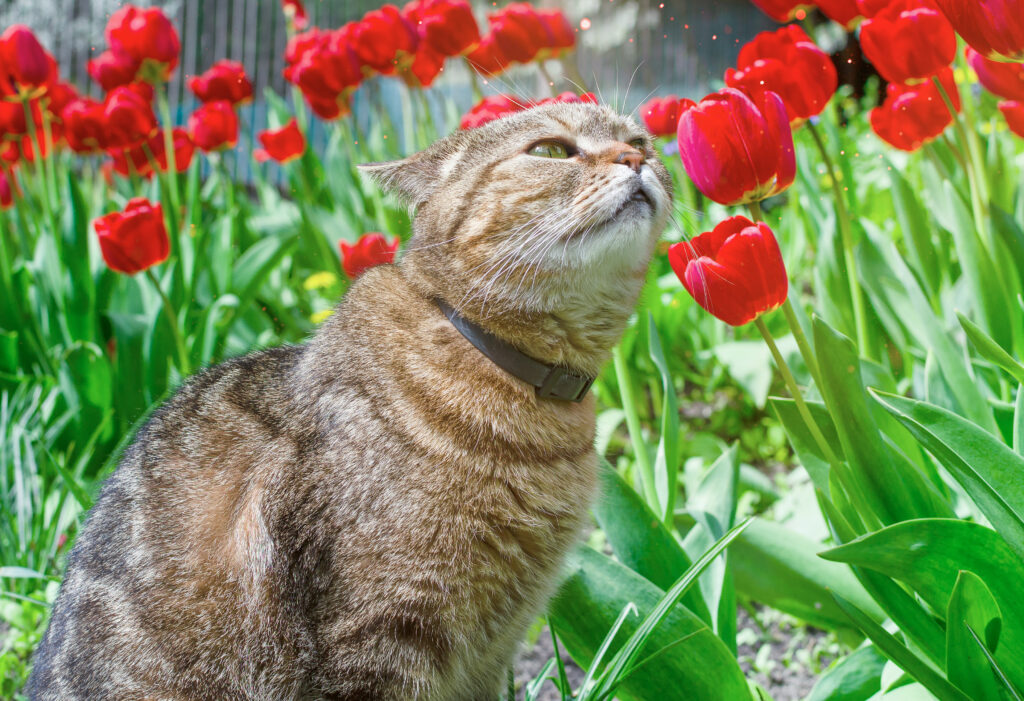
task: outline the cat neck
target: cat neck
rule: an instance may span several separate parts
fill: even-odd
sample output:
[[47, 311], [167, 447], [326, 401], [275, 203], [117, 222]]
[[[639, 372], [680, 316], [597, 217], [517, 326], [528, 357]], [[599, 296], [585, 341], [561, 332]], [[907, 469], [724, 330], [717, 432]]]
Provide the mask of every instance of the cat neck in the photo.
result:
[[609, 358], [629, 319], [643, 283], [645, 268], [631, 272], [625, 279], [605, 280], [603, 284], [565, 280], [561, 290], [553, 291], [544, 299], [535, 298], [513, 302], [497, 299], [484, 302], [466, 302], [464, 291], [450, 279], [441, 284], [433, 278], [422, 274], [413, 266], [398, 265], [399, 274], [417, 294], [429, 300], [440, 299], [453, 308], [459, 315], [533, 359], [549, 365], [567, 368], [583, 375], [596, 376]]

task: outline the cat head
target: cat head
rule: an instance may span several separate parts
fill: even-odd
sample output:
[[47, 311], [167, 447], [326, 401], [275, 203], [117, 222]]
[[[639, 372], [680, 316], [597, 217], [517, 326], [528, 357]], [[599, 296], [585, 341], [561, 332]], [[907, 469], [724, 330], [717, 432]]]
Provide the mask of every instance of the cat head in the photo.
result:
[[399, 265], [458, 310], [477, 318], [512, 310], [558, 314], [577, 307], [598, 311], [609, 304], [632, 309], [656, 243], [671, 211], [671, 178], [654, 151], [649, 134], [634, 121], [605, 107], [584, 103], [555, 103], [519, 112], [471, 130], [460, 131], [403, 160], [360, 167], [386, 190], [408, 202], [414, 212], [413, 236]]

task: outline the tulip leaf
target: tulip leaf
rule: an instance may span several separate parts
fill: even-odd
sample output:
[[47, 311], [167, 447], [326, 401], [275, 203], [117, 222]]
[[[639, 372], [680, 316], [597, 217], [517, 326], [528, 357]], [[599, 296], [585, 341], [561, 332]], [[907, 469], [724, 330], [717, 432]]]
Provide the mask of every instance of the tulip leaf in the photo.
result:
[[1020, 556], [1024, 558], [1024, 481], [1020, 477], [1024, 472], [1024, 459], [993, 436], [972, 423], [940, 407], [915, 400], [892, 395], [873, 392], [876, 399], [911, 431], [918, 439], [950, 472], [965, 489], [980, 509], [1006, 541]]
[[[689, 568], [691, 561], [676, 539], [640, 497], [606, 461], [602, 460], [600, 469], [602, 492], [593, 509], [593, 513], [619, 561], [659, 587], [666, 590]], [[712, 618], [698, 589], [690, 589], [682, 600], [683, 604], [710, 625]]]
[[909, 463], [895, 460], [884, 440], [869, 406], [860, 371], [860, 363], [853, 343], [827, 325], [823, 320], [816, 318], [814, 322], [815, 343], [823, 385], [822, 390], [826, 405], [833, 418], [841, 446], [857, 483], [851, 487], [864, 489], [865, 497], [878, 518], [887, 523], [918, 517], [935, 515], [933, 501], [927, 492], [922, 490], [923, 476]]
[[[972, 701], [1002, 701], [996, 678], [984, 650], [988, 650], [990, 654], [997, 649], [1001, 624], [1000, 609], [983, 581], [970, 571], [960, 571], [948, 604], [946, 616], [947, 644], [946, 670], [949, 679], [971, 697]], [[980, 631], [984, 637], [978, 640], [984, 644], [980, 648], [974, 641], [974, 631]]]
[[972, 628], [968, 625], [967, 629], [978, 648], [990, 665], [1002, 690], [1006, 692], [1005, 696], [1013, 701], [1024, 701], [1020, 693], [1014, 688], [998, 663], [993, 656], [986, 644]]
[[913, 677], [941, 701], [972, 701], [926, 662], [917, 657], [910, 649], [878, 624], [873, 621], [855, 606], [838, 595], [833, 593], [836, 602], [856, 626], [861, 629], [874, 644], [878, 650]]
[[870, 569], [902, 581], [909, 586], [935, 611], [946, 612], [960, 570], [965, 570], [977, 575], [988, 588], [1001, 614], [1002, 628], [995, 656], [1013, 683], [1020, 687], [1024, 681], [1024, 597], [1020, 597], [1020, 582], [1024, 581], [1024, 563], [993, 529], [974, 523], [952, 519], [922, 519], [899, 523], [823, 553], [824, 558]]
[[956, 399], [958, 409], [967, 417], [990, 433], [996, 434], [998, 430], [994, 417], [975, 381], [970, 374], [961, 352], [935, 314], [921, 290], [919, 283], [891, 242], [874, 235], [868, 229], [868, 235], [860, 248], [859, 262], [866, 282], [865, 289], [873, 298], [873, 304], [876, 308], [887, 305], [892, 307], [893, 315], [905, 325], [911, 339], [933, 353], [942, 375]]
[[661, 516], [665, 522], [670, 522], [675, 509], [676, 497], [678, 490], [679, 442], [679, 413], [675, 387], [665, 356], [661, 340], [653, 316], [648, 311], [648, 336], [649, 356], [657, 368], [661, 380], [662, 396], [660, 438], [657, 448], [654, 467], [655, 479], [655, 488], [662, 511]]
[[892, 188], [891, 192], [897, 220], [912, 261], [929, 299], [934, 299], [942, 281], [942, 269], [939, 265], [939, 259], [934, 253], [936, 247], [928, 224], [929, 220], [926, 210], [913, 189], [901, 173], [889, 160], [885, 160]]
[[849, 620], [835, 604], [828, 590], [836, 591], [865, 611], [876, 620], [882, 621], [886, 616], [847, 567], [816, 557], [822, 545], [783, 525], [755, 517], [731, 547], [730, 563], [737, 591], [745, 597], [779, 610], [826, 630], [849, 627]]
[[1020, 455], [1024, 455], [1024, 384], [1018, 386], [1015, 402], [1013, 428], [1013, 449]]
[[882, 670], [887, 660], [875, 646], [869, 644], [840, 659], [835, 665], [821, 675], [804, 701], [866, 701], [880, 692]]
[[1024, 383], [1024, 367], [981, 329], [958, 311], [957, 316], [963, 329], [974, 346], [982, 356], [1007, 372], [1019, 383]]
[[[615, 692], [615, 696], [626, 701], [671, 698], [696, 698], [705, 701], [737, 701], [749, 698], [747, 684], [734, 657], [723, 643], [701, 619], [681, 605], [675, 605], [653, 631], [640, 653], [640, 659], [686, 638], [682, 644], [671, 648], [649, 663], [636, 669]], [[627, 617], [616, 640], [624, 640], [638, 629], [643, 618], [657, 607], [665, 592], [623, 565], [587, 547], [580, 547], [569, 557], [566, 570], [569, 575], [549, 605], [549, 623], [574, 659], [587, 669], [622, 609], [632, 602], [640, 615]]]

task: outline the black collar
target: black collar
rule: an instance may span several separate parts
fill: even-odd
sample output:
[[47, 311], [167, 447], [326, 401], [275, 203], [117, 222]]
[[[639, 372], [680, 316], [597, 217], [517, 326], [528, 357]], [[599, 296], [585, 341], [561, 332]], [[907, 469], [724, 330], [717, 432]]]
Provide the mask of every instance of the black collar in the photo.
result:
[[577, 402], [582, 401], [596, 378], [577, 374], [561, 367], [549, 365], [536, 360], [519, 351], [509, 344], [461, 316], [452, 308], [442, 300], [436, 298], [435, 302], [458, 331], [482, 353], [503, 370], [535, 387], [538, 398], [549, 398]]

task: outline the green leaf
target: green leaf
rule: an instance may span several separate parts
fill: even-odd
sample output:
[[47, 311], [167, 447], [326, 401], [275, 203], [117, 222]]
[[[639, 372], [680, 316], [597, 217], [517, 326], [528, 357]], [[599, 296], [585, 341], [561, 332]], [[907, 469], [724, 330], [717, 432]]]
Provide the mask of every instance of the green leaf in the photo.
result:
[[[691, 698], [703, 701], [738, 701], [749, 698], [746, 681], [734, 657], [701, 619], [681, 605], [675, 605], [653, 631], [639, 654], [658, 651], [683, 637], [692, 636], [687, 642], [635, 671], [615, 693], [617, 697], [626, 701], [652, 701], [668, 698]], [[589, 666], [605, 636], [625, 606], [633, 602], [644, 618], [665, 599], [665, 592], [628, 568], [589, 548], [581, 547], [568, 558], [567, 569], [568, 576], [549, 606], [549, 622], [574, 659], [585, 668]], [[640, 627], [636, 618], [625, 620], [621, 635], [631, 635]]]
[[916, 679], [941, 701], [972, 701], [924, 661], [919, 658], [901, 642], [849, 602], [837, 595], [833, 594], [838, 605], [849, 617], [872, 641], [878, 650]]
[[986, 431], [974, 424], [940, 407], [904, 397], [873, 392], [875, 399], [907, 427], [915, 436], [951, 473], [965, 489], [994, 527], [1020, 556], [1024, 558], [1024, 478], [1024, 459]]
[[957, 311], [957, 316], [961, 325], [971, 342], [982, 356], [1007, 372], [1019, 383], [1024, 383], [1024, 367], [981, 329], [962, 314]]
[[663, 400], [661, 410], [661, 423], [660, 438], [657, 448], [654, 468], [655, 478], [655, 487], [662, 511], [661, 516], [665, 522], [670, 522], [675, 509], [675, 503], [678, 490], [679, 443], [679, 412], [673, 379], [664, 355], [662, 344], [653, 316], [648, 312], [648, 323], [649, 355], [657, 368], [661, 379]]
[[849, 620], [834, 603], [828, 590], [837, 592], [854, 603], [877, 621], [884, 620], [885, 615], [846, 566], [826, 561], [816, 556], [822, 545], [780, 524], [760, 518], [753, 518], [748, 527], [730, 548], [730, 563], [738, 592], [744, 596], [794, 616], [826, 630], [849, 627]]
[[[691, 561], [674, 537], [634, 490], [602, 459], [601, 474], [602, 492], [593, 509], [594, 514], [617, 558], [624, 564], [662, 589], [667, 589], [690, 567]], [[706, 604], [697, 589], [687, 592], [682, 603], [710, 625], [712, 620]]]
[[999, 689], [991, 666], [983, 650], [975, 643], [973, 631], [983, 632], [984, 646], [990, 653], [996, 651], [1002, 622], [999, 608], [983, 581], [969, 571], [960, 571], [948, 604], [946, 618], [947, 640], [947, 656], [946, 669], [949, 680], [969, 695], [972, 701], [1001, 701]]
[[1015, 402], [1013, 428], [1013, 450], [1024, 457], [1024, 384], [1018, 386]]
[[820, 677], [804, 701], [866, 701], [881, 691], [881, 673], [887, 659], [872, 645], [867, 645], [842, 658]]
[[856, 490], [863, 490], [863, 495], [877, 517], [885, 524], [910, 518], [935, 515], [933, 502], [924, 485], [926, 480], [911, 464], [893, 459], [890, 447], [886, 444], [871, 412], [861, 376], [859, 360], [853, 342], [831, 329], [822, 319], [814, 319], [815, 342], [823, 385], [822, 393], [834, 423], [844, 455], [850, 466], [849, 476], [839, 475], [851, 496], [856, 500]]
[[1002, 631], [995, 655], [1013, 683], [1020, 687], [1024, 681], [1024, 599], [1021, 595], [1020, 583], [1024, 581], [1024, 563], [995, 531], [979, 524], [951, 519], [924, 519], [899, 523], [821, 554], [824, 558], [871, 569], [907, 583], [934, 611], [945, 612], [953, 592], [958, 574], [962, 570], [972, 572], [986, 584], [1002, 615]]
[[900, 169], [892, 164], [888, 159], [884, 159], [892, 186], [890, 190], [898, 222], [911, 259], [929, 298], [934, 298], [941, 285], [942, 273], [938, 258], [934, 255], [935, 245], [928, 225], [929, 221], [927, 212], [913, 189], [901, 173]]

